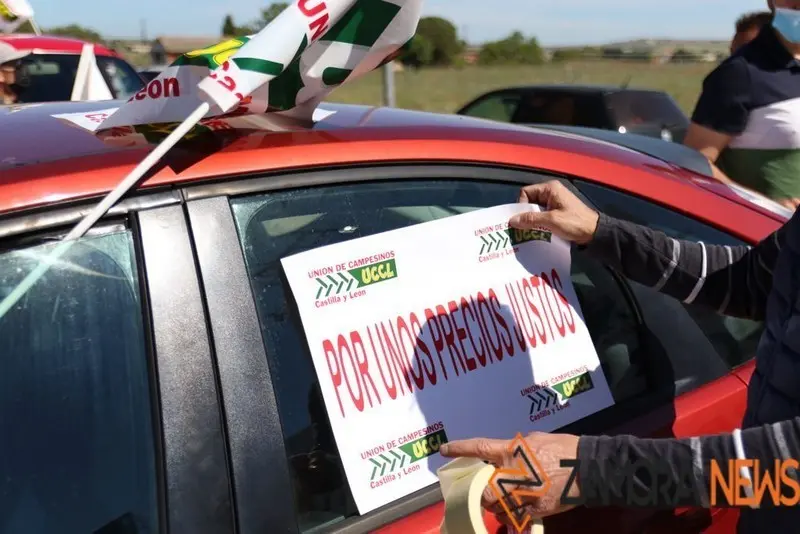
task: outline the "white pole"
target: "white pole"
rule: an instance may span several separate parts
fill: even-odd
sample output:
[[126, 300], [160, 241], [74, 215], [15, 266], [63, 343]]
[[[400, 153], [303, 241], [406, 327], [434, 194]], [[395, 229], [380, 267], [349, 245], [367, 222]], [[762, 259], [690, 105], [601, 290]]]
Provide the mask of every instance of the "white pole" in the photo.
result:
[[76, 239], [81, 237], [131, 188], [185, 135], [201, 120], [210, 109], [209, 103], [203, 103], [138, 164], [136, 168], [119, 183], [115, 189], [111, 192], [64, 237], [48, 256], [42, 259], [35, 269], [0, 303], [0, 319], [2, 319], [19, 300], [49, 269], [52, 264], [56, 261], [69, 249]]
[[34, 19], [30, 19], [30, 21], [29, 21], [36, 35], [41, 35], [41, 30], [37, 23], [36, 23]]
[[392, 60], [383, 65], [383, 74], [384, 88], [383, 103], [385, 107], [396, 107], [395, 96], [394, 73], [394, 66]]

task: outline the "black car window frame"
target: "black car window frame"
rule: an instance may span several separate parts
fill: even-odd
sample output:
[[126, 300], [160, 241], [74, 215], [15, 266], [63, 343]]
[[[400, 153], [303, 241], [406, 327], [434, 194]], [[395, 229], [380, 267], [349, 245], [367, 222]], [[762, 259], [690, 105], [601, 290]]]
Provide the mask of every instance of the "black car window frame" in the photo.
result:
[[[203, 301], [186, 224], [164, 224], [163, 218], [147, 232], [142, 230], [142, 216], [158, 216], [166, 208], [173, 208], [173, 222], [184, 218], [180, 192], [168, 188], [155, 188], [144, 191], [134, 191], [111, 208], [86, 234], [104, 233], [109, 228], [124, 228], [132, 233], [145, 332], [156, 461], [158, 519], [158, 532], [191, 530], [199, 534], [233, 533], [235, 520], [231, 510], [234, 506], [229, 481], [224, 422], [220, 420], [219, 394], [215, 378], [215, 365], [198, 365], [189, 373], [174, 373], [171, 378], [163, 373], [162, 365], [166, 363], [175, 368], [182, 357], [197, 359], [198, 355], [212, 355]], [[20, 248], [59, 240], [101, 200], [97, 197], [15, 212], [0, 219], [0, 243], [5, 247]], [[159, 246], [170, 250], [170, 257], [183, 265], [185, 270], [176, 270], [174, 261], [148, 262], [145, 248]], [[208, 400], [209, 407], [198, 412], [221, 422], [208, 433], [209, 420], [193, 420], [192, 399]], [[210, 378], [214, 387], [210, 390], [198, 386], [196, 378], [198, 372]], [[187, 316], [182, 326], [171, 318], [186, 314], [189, 307], [194, 309], [194, 316]], [[180, 286], [187, 280], [197, 285], [194, 292]], [[165, 404], [175, 406], [171, 416], [164, 413]], [[108, 528], [129, 528], [125, 520]], [[198, 480], [196, 474], [205, 470], [205, 480]], [[203, 442], [198, 442], [198, 432], [207, 434]], [[191, 405], [191, 410], [179, 409]], [[160, 290], [153, 292], [153, 284]]]
[[[403, 164], [340, 166], [324, 169], [311, 169], [290, 174], [277, 172], [267, 175], [253, 176], [238, 180], [229, 179], [186, 187], [182, 191], [184, 198], [189, 202], [221, 196], [230, 198], [290, 189], [318, 186], [333, 186], [339, 184], [393, 180], [420, 179], [460, 179], [474, 181], [500, 182], [518, 186], [557, 178], [587, 203], [592, 202], [571, 184], [574, 177], [565, 177], [534, 169], [484, 165], [466, 165], [461, 162], [449, 162], [417, 164]], [[393, 522], [409, 514], [442, 500], [438, 485], [434, 484], [402, 499], [362, 516], [352, 516], [322, 531], [327, 532], [365, 532]], [[563, 431], [586, 432], [603, 428], [612, 429], [638, 417], [670, 405], [676, 397], [662, 390], [644, 394], [645, 400], [641, 396], [633, 397], [566, 427]], [[621, 276], [615, 274], [630, 299], [632, 294]], [[243, 263], [243, 257], [236, 256], [231, 260]], [[285, 455], [279, 461], [289, 462]], [[256, 419], [250, 424], [261, 424]], [[238, 240], [238, 234], [229, 237]], [[280, 431], [279, 420], [275, 430]]]

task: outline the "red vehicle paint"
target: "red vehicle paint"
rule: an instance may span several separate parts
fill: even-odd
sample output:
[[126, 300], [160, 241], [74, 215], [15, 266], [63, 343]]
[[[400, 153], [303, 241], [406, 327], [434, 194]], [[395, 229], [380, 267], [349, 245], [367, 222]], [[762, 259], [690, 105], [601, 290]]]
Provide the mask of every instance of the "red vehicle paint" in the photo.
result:
[[[570, 135], [459, 117], [353, 106], [331, 106], [335, 112], [311, 130], [279, 133], [241, 132], [222, 138], [212, 152], [206, 145], [188, 145], [175, 149], [138, 189], [172, 188], [252, 174], [382, 163], [444, 163], [479, 164], [540, 171], [559, 176], [579, 177], [667, 207], [753, 244], [780, 226], [781, 218], [739, 197], [729, 197], [688, 171], [652, 157], [611, 144]], [[86, 112], [108, 108], [108, 103], [41, 104], [12, 111], [0, 109], [0, 217], [8, 217], [34, 210], [50, 210], [79, 199], [102, 198], [146, 155], [149, 149], [110, 147], [87, 133], [57, 121], [51, 114], [70, 112]], [[740, 425], [745, 406], [746, 387], [753, 367], [752, 360], [722, 377], [675, 399], [674, 403], [608, 431], [654, 437], [688, 436], [729, 431]], [[658, 510], [578, 509], [546, 520], [548, 533], [583, 532], [589, 526], [612, 532], [703, 532], [724, 534], [731, 531], [737, 516], [736, 510]], [[437, 533], [442, 519], [442, 503], [437, 503], [374, 530], [383, 533]], [[491, 533], [505, 530], [493, 517], [485, 517]]]

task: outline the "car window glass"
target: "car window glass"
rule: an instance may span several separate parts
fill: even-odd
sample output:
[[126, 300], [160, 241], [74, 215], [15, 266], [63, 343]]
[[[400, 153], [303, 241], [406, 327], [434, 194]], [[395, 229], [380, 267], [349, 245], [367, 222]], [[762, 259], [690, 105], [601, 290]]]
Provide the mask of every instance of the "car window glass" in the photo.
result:
[[128, 99], [141, 89], [144, 85], [144, 82], [134, 69], [124, 61], [115, 57], [98, 56], [96, 59], [99, 68], [109, 87], [111, 88], [114, 98], [119, 99]]
[[609, 111], [614, 118], [617, 125], [635, 129], [639, 125], [654, 125], [668, 127], [684, 127], [688, 125], [688, 120], [672, 98], [667, 94], [655, 92], [635, 91], [620, 91], [606, 95], [606, 101]]
[[[677, 325], [679, 321], [686, 320], [679, 329], [681, 342], [686, 344], [687, 349], [697, 354], [704, 347], [713, 348], [728, 368], [740, 365], [753, 357], [763, 328], [763, 323], [723, 315], [696, 304], [677, 303], [675, 299], [637, 285], [647, 304], [658, 303], [657, 307], [663, 307], [661, 327], [670, 324]], [[742, 241], [702, 223], [647, 201], [601, 186], [584, 182], [576, 182], [576, 186], [603, 212], [614, 217], [631, 221], [663, 232], [675, 238], [730, 246], [747, 245]], [[666, 340], [669, 329], [665, 329], [665, 340], [675, 344], [678, 339]], [[667, 309], [671, 309], [676, 313], [668, 314]]]
[[[158, 526], [155, 447], [145, 335], [131, 233], [121, 231], [78, 240], [0, 321], [0, 437], [0, 534], [93, 533], [108, 526], [110, 532], [156, 533]], [[53, 243], [25, 248], [0, 250], [0, 300], [6, 297], [53, 247]]]
[[80, 55], [50, 54], [35, 54], [26, 57], [19, 61], [16, 91], [19, 103], [28, 103], [62, 101], [70, 101]]
[[474, 117], [506, 122], [510, 122], [516, 111], [520, 100], [520, 95], [517, 93], [502, 93], [485, 97], [472, 104], [465, 109], [462, 114]]
[[[430, 180], [334, 186], [277, 192], [255, 197], [233, 199], [232, 205], [255, 297], [267, 355], [271, 369], [292, 472], [300, 525], [303, 530], [338, 520], [355, 513], [300, 322], [294, 311], [290, 291], [284, 281], [279, 259], [309, 249], [487, 207], [517, 201], [519, 186], [494, 183]], [[572, 278], [585, 317], [616, 401], [646, 390], [643, 373], [638, 363], [640, 359], [636, 320], [632, 309], [610, 271], [576, 250], [572, 266]]]
[[603, 106], [598, 96], [587, 94], [547, 91], [535, 91], [525, 95], [512, 122], [526, 124], [545, 124], [602, 128], [606, 127], [607, 123], [603, 115]]

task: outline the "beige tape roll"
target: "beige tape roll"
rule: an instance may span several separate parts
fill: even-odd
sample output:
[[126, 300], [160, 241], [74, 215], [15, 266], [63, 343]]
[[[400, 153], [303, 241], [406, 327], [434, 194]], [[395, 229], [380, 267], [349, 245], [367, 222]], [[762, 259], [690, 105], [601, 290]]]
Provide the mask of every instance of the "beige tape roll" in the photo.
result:
[[[481, 506], [481, 497], [495, 470], [493, 466], [476, 459], [466, 458], [457, 458], [441, 467], [437, 472], [445, 504], [445, 514], [440, 529], [440, 534], [488, 534], [483, 518], [483, 512]], [[532, 534], [544, 534], [544, 527], [541, 520], [534, 519], [526, 531]]]

